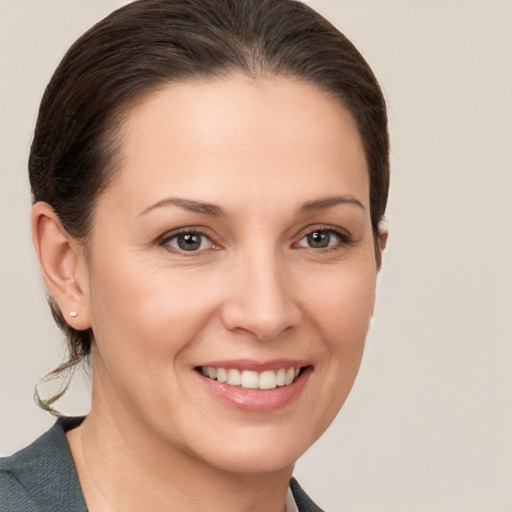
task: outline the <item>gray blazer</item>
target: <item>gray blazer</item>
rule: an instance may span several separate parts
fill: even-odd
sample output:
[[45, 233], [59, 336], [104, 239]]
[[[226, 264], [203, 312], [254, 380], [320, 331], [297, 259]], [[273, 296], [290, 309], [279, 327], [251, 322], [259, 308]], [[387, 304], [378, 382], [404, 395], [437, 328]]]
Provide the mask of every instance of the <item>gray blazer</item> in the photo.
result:
[[[52, 428], [26, 448], [9, 457], [0, 459], [0, 512], [88, 512], [66, 437], [65, 432], [80, 424], [83, 418], [61, 417]], [[305, 493], [295, 479], [291, 479], [290, 486], [300, 512], [323, 512]]]

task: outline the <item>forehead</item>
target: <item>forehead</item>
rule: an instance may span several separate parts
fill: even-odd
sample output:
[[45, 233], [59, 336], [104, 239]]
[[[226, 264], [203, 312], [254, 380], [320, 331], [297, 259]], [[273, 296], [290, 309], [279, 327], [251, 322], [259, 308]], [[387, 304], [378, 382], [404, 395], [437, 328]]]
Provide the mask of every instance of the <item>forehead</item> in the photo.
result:
[[317, 193], [327, 195], [335, 184], [365, 191], [362, 202], [368, 202], [368, 175], [364, 151], [359, 132], [351, 115], [338, 101], [312, 84], [287, 78], [253, 79], [238, 74], [222, 80], [187, 82], [167, 85], [152, 94], [131, 110], [122, 127], [120, 140], [121, 168], [116, 176], [116, 189], [123, 188], [123, 193], [138, 198], [140, 202], [151, 201], [159, 186], [164, 193], [180, 193], [183, 186], [187, 196], [193, 184], [195, 194], [206, 196], [229, 189], [242, 197], [244, 191], [255, 191], [261, 188], [265, 194], [283, 187], [301, 188], [302, 192], [309, 187], [324, 187]]

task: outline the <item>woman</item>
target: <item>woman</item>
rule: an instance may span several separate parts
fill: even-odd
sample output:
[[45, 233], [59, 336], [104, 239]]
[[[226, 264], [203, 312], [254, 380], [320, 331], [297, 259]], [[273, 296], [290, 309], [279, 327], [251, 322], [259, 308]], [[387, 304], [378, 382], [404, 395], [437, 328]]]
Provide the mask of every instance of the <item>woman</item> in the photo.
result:
[[[69, 339], [70, 360], [55, 372], [69, 370], [90, 353], [92, 361], [92, 407], [86, 418], [64, 418], [30, 447], [1, 462], [2, 510], [155, 510], [320, 511], [292, 478], [293, 464], [322, 434], [340, 410], [356, 377], [374, 304], [376, 277], [387, 235], [379, 229], [386, 205], [389, 175], [387, 122], [383, 96], [370, 68], [350, 42], [331, 25], [305, 5], [289, 0], [142, 0], [123, 7], [92, 28], [71, 47], [55, 73], [43, 96], [28, 165], [34, 201], [32, 216], [33, 239], [55, 318]], [[40, 402], [51, 410], [53, 399]]]

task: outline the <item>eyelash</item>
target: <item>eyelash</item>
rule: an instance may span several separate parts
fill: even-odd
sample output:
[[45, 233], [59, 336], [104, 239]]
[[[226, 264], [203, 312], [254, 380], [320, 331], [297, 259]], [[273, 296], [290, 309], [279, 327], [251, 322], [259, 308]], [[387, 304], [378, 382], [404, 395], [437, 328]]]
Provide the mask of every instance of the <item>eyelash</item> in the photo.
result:
[[[196, 255], [207, 250], [217, 250], [221, 248], [210, 236], [200, 229], [194, 228], [181, 228], [171, 233], [166, 235], [160, 240], [159, 245], [163, 246], [169, 251], [174, 251], [184, 255]], [[312, 228], [306, 228], [300, 235], [300, 239], [292, 244], [292, 247], [296, 248], [311, 249], [318, 252], [326, 252], [339, 249], [339, 248], [353, 244], [353, 239], [345, 232], [331, 226], [323, 226]], [[175, 247], [170, 246], [170, 242], [184, 235], [194, 235], [202, 238], [208, 240], [213, 247], [189, 251]], [[332, 246], [317, 248], [299, 245], [300, 242], [314, 233], [323, 233], [337, 238], [338, 242]]]

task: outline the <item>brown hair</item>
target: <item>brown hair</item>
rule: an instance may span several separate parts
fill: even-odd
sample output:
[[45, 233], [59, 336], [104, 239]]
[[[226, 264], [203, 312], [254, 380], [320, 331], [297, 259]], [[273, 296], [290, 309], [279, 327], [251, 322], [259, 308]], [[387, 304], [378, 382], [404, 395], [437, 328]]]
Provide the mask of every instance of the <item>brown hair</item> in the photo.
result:
[[[255, 77], [288, 76], [308, 81], [340, 100], [356, 120], [364, 146], [369, 171], [371, 218], [374, 233], [377, 262], [380, 266], [380, 249], [377, 240], [379, 225], [386, 207], [389, 183], [389, 147], [385, 101], [377, 81], [367, 63], [351, 42], [332, 25], [308, 6], [296, 0], [138, 0], [119, 9], [95, 25], [75, 42], [61, 61], [43, 95], [29, 159], [29, 174], [34, 202], [45, 201], [53, 207], [66, 231], [77, 240], [86, 240], [90, 230], [96, 199], [105, 188], [115, 171], [118, 128], [134, 103], [164, 84], [198, 78], [212, 78], [238, 71]], [[68, 338], [69, 360], [51, 373], [52, 378], [73, 367], [90, 353], [93, 336], [92, 330], [78, 331], [67, 325], [51, 296], [49, 301], [55, 320]], [[51, 410], [51, 405], [64, 391], [46, 402], [35, 395], [41, 406]]]

